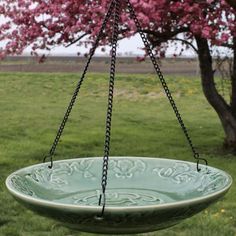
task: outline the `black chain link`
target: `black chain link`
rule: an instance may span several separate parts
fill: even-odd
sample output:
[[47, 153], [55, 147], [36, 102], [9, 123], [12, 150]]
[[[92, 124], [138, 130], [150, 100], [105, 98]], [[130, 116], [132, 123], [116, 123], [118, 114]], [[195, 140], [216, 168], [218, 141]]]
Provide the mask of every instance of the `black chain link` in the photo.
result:
[[108, 9], [108, 11], [104, 19], [100, 30], [92, 48], [90, 51], [89, 57], [84, 70], [78, 83], [75, 90], [68, 107], [66, 111], [63, 119], [59, 127], [58, 131], [51, 148], [49, 152], [49, 154], [44, 157], [43, 162], [45, 162], [47, 158], [49, 158], [51, 163], [49, 167], [50, 168], [54, 167], [53, 166], [53, 156], [57, 147], [59, 141], [62, 134], [67, 121], [72, 110], [74, 104], [76, 100], [78, 94], [80, 90], [82, 84], [84, 80], [91, 61], [96, 49], [98, 46], [99, 42], [104, 34], [104, 32], [103, 32], [112, 13], [113, 7], [114, 9], [115, 0], [113, 0], [110, 5]]
[[200, 161], [204, 161], [207, 166], [209, 164], [208, 163], [206, 159], [202, 158], [200, 158], [199, 154], [196, 150], [189, 135], [188, 131], [184, 123], [176, 105], [171, 93], [169, 89], [162, 73], [155, 57], [150, 46], [150, 44], [145, 34], [143, 33], [142, 28], [134, 10], [129, 0], [126, 0], [126, 4], [127, 4], [130, 15], [133, 20], [140, 35], [144, 44], [148, 54], [154, 66], [154, 68], [159, 78], [167, 97], [173, 109], [179, 123], [182, 129], [192, 151], [193, 155], [193, 156], [197, 161], [197, 171], [200, 171], [199, 164]]
[[[106, 201], [105, 193], [106, 191], [107, 182], [108, 166], [110, 150], [111, 123], [112, 119], [113, 101], [114, 84], [115, 80], [116, 64], [116, 55], [117, 45], [119, 30], [120, 10], [121, 6], [120, 0], [112, 0], [107, 13], [103, 21], [101, 28], [92, 48], [90, 52], [88, 60], [82, 75], [77, 85], [63, 119], [58, 130], [58, 131], [48, 155], [44, 157], [44, 163], [48, 157], [51, 163], [49, 168], [53, 168], [53, 156], [57, 147], [58, 143], [63, 132], [65, 126], [77, 97], [91, 61], [97, 47], [103, 35], [103, 32], [112, 13], [113, 13], [113, 25], [112, 40], [111, 59], [110, 78], [109, 85], [108, 104], [106, 122], [106, 127], [104, 147], [103, 167], [102, 172], [102, 179], [101, 183], [102, 191], [99, 198], [99, 205], [103, 204], [102, 205], [102, 210], [101, 215], [97, 218], [103, 219]], [[167, 97], [174, 111], [178, 121], [182, 129], [192, 151], [194, 157], [197, 161], [197, 171], [200, 171], [199, 164], [200, 161], [204, 161], [206, 165], [208, 164], [206, 159], [200, 157], [194, 146], [186, 128], [170, 91], [164, 78], [159, 66], [153, 53], [151, 49], [150, 44], [142, 30], [142, 28], [138, 20], [134, 10], [129, 0], [126, 0], [127, 5], [131, 16], [135, 23], [138, 31], [146, 48], [148, 54], [154, 66], [156, 72], [158, 76], [163, 87]]]
[[109, 86], [108, 103], [106, 122], [105, 140], [104, 145], [103, 169], [102, 172], [102, 182], [101, 184], [102, 188], [102, 192], [100, 195], [99, 201], [99, 205], [103, 204], [102, 205], [102, 209], [101, 216], [99, 217], [103, 217], [106, 201], [105, 195], [107, 183], [108, 163], [109, 159], [110, 147], [111, 125], [112, 121], [113, 99], [114, 85], [115, 80], [116, 64], [116, 55], [118, 36], [119, 31], [120, 9], [120, 0], [116, 0], [115, 3], [113, 28], [112, 37], [111, 59], [110, 76]]

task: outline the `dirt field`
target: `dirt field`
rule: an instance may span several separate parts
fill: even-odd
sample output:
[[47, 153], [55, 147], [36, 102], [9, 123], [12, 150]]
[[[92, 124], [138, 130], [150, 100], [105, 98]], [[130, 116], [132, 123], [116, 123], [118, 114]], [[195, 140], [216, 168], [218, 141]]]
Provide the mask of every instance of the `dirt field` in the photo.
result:
[[[44, 63], [39, 63], [35, 58], [29, 57], [7, 57], [4, 61], [0, 62], [0, 72], [73, 72], [81, 72], [85, 65], [87, 59], [78, 57], [51, 57], [47, 59]], [[160, 63], [162, 70], [164, 74], [168, 74], [185, 75], [194, 76], [199, 75], [198, 63], [196, 59], [163, 59]], [[149, 60], [142, 62], [138, 62], [136, 58], [117, 58], [117, 73], [135, 73], [140, 74], [145, 73], [154, 73], [153, 66]], [[96, 72], [108, 72], [110, 63], [109, 58], [99, 57], [93, 58], [89, 71]]]

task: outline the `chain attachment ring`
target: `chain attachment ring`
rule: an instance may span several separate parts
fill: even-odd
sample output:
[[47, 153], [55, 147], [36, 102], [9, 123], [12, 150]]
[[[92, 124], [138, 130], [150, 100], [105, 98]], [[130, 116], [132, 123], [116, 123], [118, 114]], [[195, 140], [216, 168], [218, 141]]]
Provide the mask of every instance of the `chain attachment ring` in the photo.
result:
[[50, 163], [51, 164], [47, 167], [50, 169], [54, 168], [53, 167], [53, 159], [51, 154], [49, 154], [45, 156], [43, 160], [43, 162], [44, 164], [49, 157]]
[[205, 166], [208, 166], [208, 161], [205, 159], [200, 157], [199, 153], [196, 153], [195, 152], [194, 157], [197, 161], [197, 171], [200, 172], [201, 170], [200, 166], [199, 168], [200, 161], [201, 161], [205, 162]]

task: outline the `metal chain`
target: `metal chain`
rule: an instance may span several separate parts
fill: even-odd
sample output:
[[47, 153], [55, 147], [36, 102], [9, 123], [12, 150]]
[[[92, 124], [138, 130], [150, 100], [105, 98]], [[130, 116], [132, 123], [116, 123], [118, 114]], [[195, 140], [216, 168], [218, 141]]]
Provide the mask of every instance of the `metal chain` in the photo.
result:
[[[100, 217], [102, 220], [104, 213], [106, 201], [105, 195], [107, 183], [108, 166], [110, 149], [111, 123], [112, 119], [113, 101], [114, 83], [115, 79], [116, 63], [116, 53], [118, 37], [119, 30], [118, 27], [120, 16], [120, 0], [112, 0], [107, 13], [105, 17], [98, 35], [90, 52], [90, 54], [84, 70], [75, 90], [60, 126], [51, 148], [48, 155], [44, 157], [44, 163], [48, 157], [51, 163], [49, 168], [53, 168], [53, 156], [54, 154], [63, 131], [77, 97], [91, 61], [99, 42], [103, 35], [103, 32], [110, 17], [114, 7], [114, 17], [112, 39], [111, 61], [110, 76], [109, 86], [108, 103], [106, 122], [106, 127], [104, 149], [103, 165], [102, 174], [102, 179], [101, 183], [102, 191], [99, 198], [99, 205], [103, 204], [102, 205], [102, 211]], [[201, 160], [205, 162], [206, 166], [208, 164], [206, 159], [200, 157], [194, 146], [186, 128], [170, 91], [167, 85], [159, 66], [153, 53], [151, 49], [150, 44], [142, 30], [141, 26], [139, 22], [132, 6], [129, 0], [126, 0], [127, 5], [131, 16], [135, 23], [138, 31], [140, 35], [152, 62], [168, 99], [174, 111], [178, 121], [182, 129], [192, 151], [194, 157], [197, 161], [197, 171], [200, 171], [199, 164]]]
[[108, 104], [106, 122], [105, 140], [104, 145], [104, 154], [103, 161], [102, 180], [101, 184], [102, 188], [102, 192], [100, 195], [99, 201], [99, 205], [103, 204], [102, 205], [102, 211], [100, 217], [102, 218], [104, 213], [106, 201], [105, 195], [107, 183], [108, 163], [109, 159], [110, 147], [111, 125], [112, 121], [113, 99], [114, 86], [116, 67], [116, 55], [118, 36], [119, 30], [118, 26], [120, 18], [120, 0], [116, 0], [115, 3], [114, 20], [113, 24], [112, 41], [111, 57], [110, 78], [109, 85]]
[[49, 158], [51, 163], [50, 164], [49, 168], [52, 168], [53, 166], [53, 156], [57, 147], [59, 141], [62, 134], [67, 121], [72, 110], [74, 104], [76, 100], [78, 94], [80, 90], [82, 84], [84, 80], [89, 66], [96, 49], [98, 46], [99, 42], [101, 39], [104, 33], [103, 32], [112, 13], [113, 7], [114, 9], [115, 0], [113, 0], [110, 5], [108, 9], [108, 11], [105, 17], [104, 18], [101, 28], [96, 39], [92, 48], [90, 52], [89, 57], [84, 70], [78, 83], [75, 90], [68, 107], [66, 111], [63, 119], [59, 127], [58, 131], [51, 148], [49, 152], [49, 154], [44, 157], [43, 162], [45, 162], [47, 158]]
[[131, 6], [130, 0], [126, 0], [126, 4], [127, 4], [130, 15], [133, 20], [141, 37], [146, 49], [149, 56], [154, 66], [154, 68], [159, 78], [167, 97], [172, 107], [178, 121], [182, 129], [193, 154], [193, 156], [197, 161], [197, 171], [200, 171], [199, 164], [200, 161], [204, 161], [207, 166], [209, 164], [208, 163], [206, 159], [200, 157], [199, 153], [196, 150], [189, 135], [188, 131], [185, 125], [179, 112], [175, 102], [169, 89], [162, 73], [155, 57], [150, 46], [150, 44], [145, 34], [143, 33], [142, 28], [134, 10], [132, 4]]

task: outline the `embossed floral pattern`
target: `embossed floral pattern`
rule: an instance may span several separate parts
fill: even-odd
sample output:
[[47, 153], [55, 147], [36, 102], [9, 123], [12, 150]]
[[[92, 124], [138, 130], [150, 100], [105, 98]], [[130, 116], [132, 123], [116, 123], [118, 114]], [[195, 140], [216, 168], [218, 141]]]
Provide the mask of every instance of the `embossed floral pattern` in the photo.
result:
[[178, 162], [173, 165], [175, 166], [165, 167], [157, 167], [153, 169], [153, 172], [157, 174], [159, 177], [169, 179], [177, 184], [186, 183], [190, 182], [193, 178], [197, 177], [197, 175], [198, 173], [194, 170], [192, 168], [189, 164], [180, 162]]
[[[137, 189], [115, 189], [113, 190], [107, 190], [106, 195], [106, 204], [110, 206], [133, 206], [148, 205], [159, 204], [164, 202], [163, 200], [158, 197], [158, 193], [154, 191], [150, 190], [141, 189], [137, 191]], [[98, 203], [99, 198], [100, 194], [100, 190], [95, 190], [83, 193], [79, 193], [78, 195], [73, 197], [74, 201], [74, 204], [96, 206]]]
[[83, 160], [79, 161], [75, 161], [67, 163], [59, 163], [61, 164], [56, 163], [52, 169], [46, 168], [48, 167], [43, 166], [39, 168], [34, 168], [26, 177], [31, 179], [40, 184], [50, 184], [57, 188], [59, 188], [63, 186], [68, 184], [67, 177], [71, 176], [77, 172], [81, 173], [84, 178], [93, 178], [95, 175], [90, 170], [93, 163], [93, 160]]
[[203, 195], [206, 195], [213, 192], [218, 191], [216, 190], [221, 189], [221, 187], [226, 185], [227, 181], [227, 179], [220, 173], [214, 173], [210, 171], [208, 173], [202, 176], [201, 180], [201, 184], [197, 191], [202, 192]]
[[26, 176], [29, 180], [30, 178], [41, 185], [44, 184], [48, 185], [50, 184], [54, 186], [55, 187], [59, 188], [68, 183], [63, 176], [63, 175], [68, 174], [70, 174], [70, 170], [68, 165], [64, 165], [62, 164], [57, 166], [53, 169], [50, 169], [46, 167], [36, 168], [28, 174]]
[[30, 188], [30, 187], [25, 179], [18, 175], [14, 175], [11, 179], [11, 183], [14, 187], [16, 189], [20, 192], [29, 196], [33, 196], [34, 194], [34, 193]]
[[110, 163], [110, 167], [109, 165], [110, 170], [114, 172], [116, 177], [125, 179], [126, 178], [132, 178], [136, 172], [144, 172], [146, 167], [145, 163], [144, 162], [140, 160], [135, 160], [126, 159], [122, 160], [111, 160]]
[[168, 179], [177, 184], [183, 184], [191, 182], [200, 186], [195, 190], [198, 192], [204, 195], [211, 193], [220, 189], [227, 184], [228, 179], [220, 172], [216, 172], [208, 169], [207, 167], [203, 169], [199, 172], [195, 169], [189, 164], [188, 163], [176, 162], [173, 167], [157, 167], [153, 169], [153, 172], [157, 174], [160, 178]]
[[84, 178], [94, 178], [95, 176], [95, 174], [90, 170], [92, 167], [94, 160], [81, 160], [78, 162], [73, 162], [71, 163], [71, 167], [73, 167], [73, 169], [77, 171], [82, 173]]

